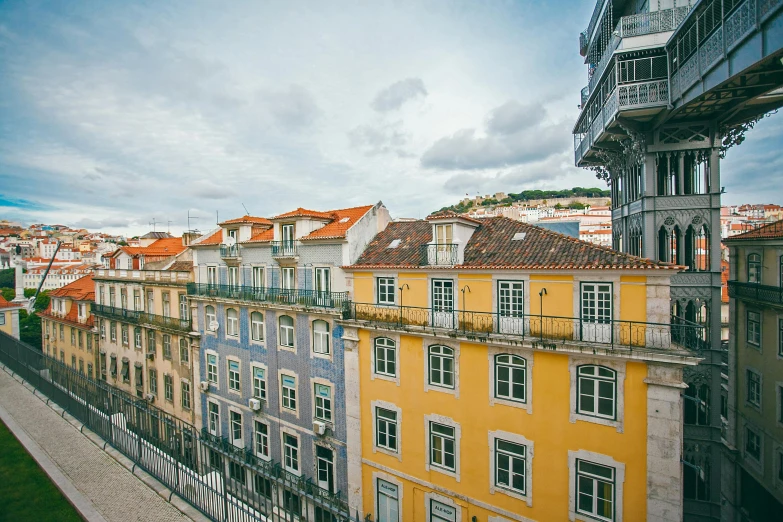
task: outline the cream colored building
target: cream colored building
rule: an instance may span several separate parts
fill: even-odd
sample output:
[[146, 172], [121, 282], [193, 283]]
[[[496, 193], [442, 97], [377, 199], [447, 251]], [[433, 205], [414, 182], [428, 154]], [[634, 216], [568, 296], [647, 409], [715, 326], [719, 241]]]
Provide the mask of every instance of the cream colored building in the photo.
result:
[[23, 307], [16, 303], [6, 301], [0, 294], [0, 331], [19, 339], [20, 335], [19, 326], [19, 310]]

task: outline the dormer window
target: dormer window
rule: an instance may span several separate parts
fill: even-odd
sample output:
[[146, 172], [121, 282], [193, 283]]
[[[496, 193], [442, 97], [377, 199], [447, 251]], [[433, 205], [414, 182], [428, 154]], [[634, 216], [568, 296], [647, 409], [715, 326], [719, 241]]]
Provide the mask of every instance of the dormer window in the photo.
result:
[[233, 239], [235, 244], [238, 238], [238, 229], [228, 229], [227, 232], [228, 237]]
[[453, 224], [442, 224], [440, 225], [435, 225], [436, 239], [436, 244], [441, 245], [449, 245], [453, 244]]
[[292, 244], [294, 240], [294, 224], [282, 224], [281, 227], [281, 239], [284, 245], [288, 244]]

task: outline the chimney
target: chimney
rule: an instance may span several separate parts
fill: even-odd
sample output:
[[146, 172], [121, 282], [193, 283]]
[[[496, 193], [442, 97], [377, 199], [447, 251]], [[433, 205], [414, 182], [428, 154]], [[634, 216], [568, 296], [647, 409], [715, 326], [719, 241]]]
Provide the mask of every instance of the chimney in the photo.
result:
[[188, 246], [199, 237], [198, 233], [191, 232], [187, 232], [182, 234], [183, 247], [184, 246]]

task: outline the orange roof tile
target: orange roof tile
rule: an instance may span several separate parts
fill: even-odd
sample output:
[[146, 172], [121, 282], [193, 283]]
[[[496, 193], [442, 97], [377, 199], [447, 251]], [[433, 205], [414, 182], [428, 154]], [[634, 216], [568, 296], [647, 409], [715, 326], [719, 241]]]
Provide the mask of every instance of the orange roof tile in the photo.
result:
[[323, 227], [300, 239], [302, 240], [344, 238], [348, 229], [352, 226], [373, 207], [373, 205], [363, 206], [329, 211], [328, 214], [334, 215], [334, 219]]
[[248, 240], [243, 243], [260, 242], [268, 242], [274, 240], [274, 229], [270, 228], [254, 235]]
[[272, 224], [270, 220], [262, 217], [257, 217], [246, 215], [239, 218], [224, 221], [224, 222], [217, 224], [221, 226], [231, 224], [242, 224], [246, 223], [255, 224], [261, 224], [270, 225]]
[[467, 221], [479, 224], [482, 222], [471, 218], [466, 215], [459, 214], [455, 212], [447, 210], [448, 211], [437, 212], [430, 215], [426, 217], [426, 221], [431, 221], [443, 219], [451, 219], [456, 218], [463, 219]]
[[21, 308], [21, 305], [17, 303], [10, 302], [4, 299], [4, 298], [1, 294], [0, 297], [0, 308]]
[[120, 251], [132, 256], [140, 255], [151, 256], [172, 256], [180, 253], [187, 248], [182, 242], [182, 238], [176, 237], [174, 238], [162, 238], [157, 240], [146, 247], [134, 247], [124, 246], [119, 248], [113, 255], [117, 255]]
[[205, 239], [194, 244], [195, 246], [202, 245], [218, 245], [222, 243], [222, 231], [223, 230], [219, 229], [211, 235]]
[[94, 292], [94, 287], [95, 289], [92, 273], [60, 288], [50, 292], [50, 297], [65, 297], [79, 301], [93, 301], [95, 297]]
[[320, 219], [330, 220], [334, 218], [333, 212], [322, 212], [313, 210], [309, 210], [300, 207], [295, 210], [278, 215], [272, 218], [272, 220], [276, 220], [285, 218], [296, 217], [310, 217]]
[[778, 221], [765, 225], [747, 232], [736, 235], [729, 238], [725, 241], [745, 240], [752, 239], [783, 239], [783, 221]]

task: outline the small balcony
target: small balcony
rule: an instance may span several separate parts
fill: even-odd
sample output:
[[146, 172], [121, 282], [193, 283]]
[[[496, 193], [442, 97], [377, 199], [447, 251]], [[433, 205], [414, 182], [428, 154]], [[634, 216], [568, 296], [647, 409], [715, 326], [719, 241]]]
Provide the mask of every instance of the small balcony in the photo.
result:
[[360, 322], [375, 327], [409, 331], [431, 332], [441, 330], [448, 336], [460, 335], [479, 342], [502, 341], [536, 343], [555, 350], [557, 345], [585, 345], [612, 350], [624, 349], [633, 352], [683, 352], [698, 353], [710, 347], [707, 327], [672, 317], [672, 323], [657, 323], [611, 320], [590, 320], [579, 318], [535, 315], [506, 315], [498, 313], [452, 310], [440, 311], [429, 308], [402, 306], [381, 306], [363, 303], [347, 303], [343, 311], [343, 319]]
[[755, 301], [772, 305], [783, 306], [783, 287], [765, 285], [753, 283], [748, 283], [736, 281], [728, 281], [729, 297]]
[[230, 245], [224, 244], [220, 244], [220, 255], [222, 259], [237, 259], [241, 257], [240, 250], [240, 246], [237, 244]]
[[143, 325], [149, 325], [165, 329], [175, 330], [183, 332], [191, 332], [191, 322], [187, 319], [181, 319], [142, 312], [104, 305], [96, 304], [92, 304], [92, 313], [98, 317], [129, 323]]
[[139, 322], [139, 316], [142, 312], [129, 310], [123, 308], [98, 304], [92, 304], [91, 307], [92, 312], [95, 316], [129, 323], [138, 324]]
[[187, 272], [164, 270], [148, 270], [109, 269], [101, 268], [94, 271], [94, 279], [121, 280], [144, 282], [167, 282], [182, 284], [192, 281], [193, 277], [193, 272]]
[[313, 290], [288, 289], [245, 286], [217, 285], [190, 283], [187, 287], [187, 294], [192, 296], [227, 299], [250, 302], [260, 302], [274, 304], [279, 304], [309, 308], [342, 308], [348, 301], [347, 292], [325, 292]]
[[452, 266], [458, 264], [458, 244], [429, 244], [427, 245], [422, 245], [420, 250], [421, 256], [420, 266]]
[[294, 241], [271, 241], [272, 253], [272, 258], [298, 258], [297, 243]]

